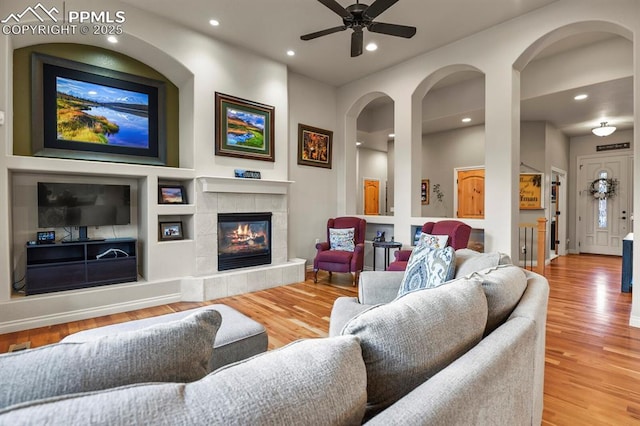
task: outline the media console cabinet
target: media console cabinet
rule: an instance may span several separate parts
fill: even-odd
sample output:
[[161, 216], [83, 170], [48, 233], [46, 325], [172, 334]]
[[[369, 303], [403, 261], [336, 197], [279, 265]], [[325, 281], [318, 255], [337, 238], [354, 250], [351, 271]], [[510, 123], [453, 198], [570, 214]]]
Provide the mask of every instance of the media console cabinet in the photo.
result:
[[126, 282], [137, 281], [136, 240], [129, 238], [118, 238], [120, 239], [92, 240], [64, 243], [33, 245], [27, 244], [26, 249], [27, 257], [25, 294], [30, 295], [98, 286]]

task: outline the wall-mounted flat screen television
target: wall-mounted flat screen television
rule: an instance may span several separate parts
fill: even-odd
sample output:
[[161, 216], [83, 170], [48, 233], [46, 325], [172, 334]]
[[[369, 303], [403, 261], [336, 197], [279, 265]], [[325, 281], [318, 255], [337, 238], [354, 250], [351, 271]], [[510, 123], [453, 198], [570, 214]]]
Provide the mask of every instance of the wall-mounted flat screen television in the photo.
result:
[[92, 226], [125, 225], [131, 222], [130, 193], [130, 185], [72, 183], [62, 183], [38, 182], [37, 186], [38, 196], [38, 228], [47, 228], [77, 226], [81, 227]]

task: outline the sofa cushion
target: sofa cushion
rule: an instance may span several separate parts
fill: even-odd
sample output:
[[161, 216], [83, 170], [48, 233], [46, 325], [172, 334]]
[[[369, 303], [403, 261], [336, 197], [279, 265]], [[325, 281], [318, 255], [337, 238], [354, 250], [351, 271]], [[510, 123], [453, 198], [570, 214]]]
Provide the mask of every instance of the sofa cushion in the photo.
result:
[[466, 276], [474, 272], [497, 266], [503, 264], [512, 264], [510, 257], [506, 254], [497, 252], [483, 253], [465, 248], [463, 249], [456, 250], [456, 265], [455, 278]]
[[336, 228], [329, 228], [330, 249], [333, 250], [351, 252], [355, 251], [355, 244], [354, 240], [355, 230], [354, 228], [344, 228], [340, 229]]
[[472, 280], [477, 280], [481, 284], [487, 300], [488, 308], [488, 315], [485, 335], [490, 333], [507, 319], [518, 303], [527, 286], [527, 278], [523, 269], [514, 265], [499, 265], [495, 267], [472, 273], [468, 278]]
[[487, 300], [478, 280], [461, 279], [439, 287], [411, 292], [389, 303], [373, 307], [352, 318], [341, 331], [343, 335], [351, 334], [359, 337], [367, 370], [367, 417], [371, 416], [399, 399], [478, 343], [482, 337], [487, 317]]
[[198, 381], [187, 384], [140, 384], [84, 394], [71, 395], [15, 406], [0, 412], [0, 424], [46, 424], [50, 425], [91, 424], [126, 425], [135, 424], [158, 425], [227, 425], [236, 424], [259, 425], [352, 425], [361, 423], [366, 403], [366, 372], [357, 338], [350, 336], [299, 341], [289, 345], [222, 368]]
[[197, 380], [209, 373], [207, 367], [213, 351], [213, 341], [221, 322], [221, 316], [217, 311], [206, 310], [197, 312], [182, 320], [157, 325], [136, 331], [125, 332], [83, 343], [59, 343], [24, 351], [0, 355], [0, 382], [3, 386], [0, 401], [0, 408], [26, 401], [73, 393], [105, 389], [130, 384], [154, 381], [159, 382], [187, 382]]
[[431, 288], [436, 287], [453, 278], [455, 271], [455, 252], [452, 247], [436, 248], [425, 245], [419, 245], [413, 250], [409, 259], [405, 273], [398, 292], [399, 296], [418, 289]]

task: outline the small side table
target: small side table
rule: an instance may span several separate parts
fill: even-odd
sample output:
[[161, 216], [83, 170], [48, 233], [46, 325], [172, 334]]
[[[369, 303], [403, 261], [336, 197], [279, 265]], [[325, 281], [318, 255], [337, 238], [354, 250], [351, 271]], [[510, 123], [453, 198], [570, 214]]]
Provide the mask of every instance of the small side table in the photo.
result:
[[402, 247], [402, 243], [397, 242], [393, 241], [375, 241], [372, 243], [374, 248], [373, 253], [373, 270], [376, 271], [376, 248], [383, 248], [384, 250], [385, 265], [384, 270], [386, 271], [389, 264], [389, 255], [390, 249], [394, 248], [398, 248], [398, 249]]

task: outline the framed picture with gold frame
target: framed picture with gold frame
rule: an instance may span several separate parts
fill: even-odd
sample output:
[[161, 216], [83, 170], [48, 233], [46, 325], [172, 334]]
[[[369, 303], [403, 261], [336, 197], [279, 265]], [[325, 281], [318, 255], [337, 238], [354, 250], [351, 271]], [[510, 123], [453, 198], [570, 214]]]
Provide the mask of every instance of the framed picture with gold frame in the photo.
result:
[[332, 169], [332, 136], [334, 132], [298, 123], [298, 164], [303, 165], [326, 168]]

